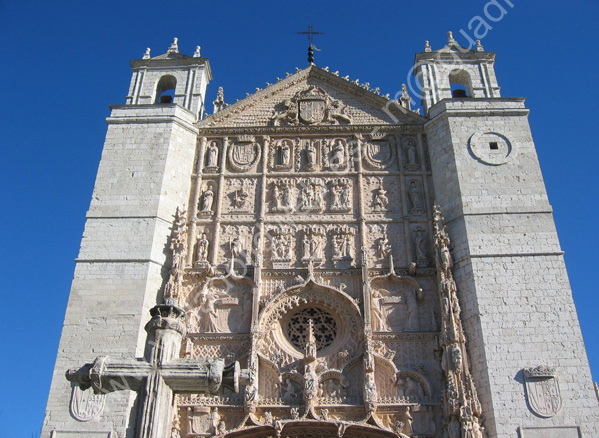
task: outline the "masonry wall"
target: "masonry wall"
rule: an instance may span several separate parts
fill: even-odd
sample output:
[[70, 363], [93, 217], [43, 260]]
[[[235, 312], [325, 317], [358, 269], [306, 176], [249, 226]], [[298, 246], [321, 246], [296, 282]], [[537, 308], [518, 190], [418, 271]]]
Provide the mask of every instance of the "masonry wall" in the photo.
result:
[[54, 437], [106, 437], [110, 431], [119, 437], [133, 437], [136, 417], [135, 392], [125, 390], [107, 394], [103, 416], [98, 420], [83, 422], [75, 420], [69, 413], [72, 387], [64, 376], [67, 369], [78, 368], [99, 356], [108, 355], [114, 358], [142, 357], [146, 338], [144, 327], [149, 319], [149, 309], [156, 304], [168, 272], [168, 245], [176, 208], [187, 204], [197, 134], [194, 115], [174, 104], [158, 105], [114, 106], [108, 121], [108, 130], [73, 280], [47, 407], [42, 438]]
[[[523, 99], [445, 99], [430, 109], [431, 120], [426, 126], [430, 150], [436, 201], [443, 210], [452, 242], [452, 253], [473, 375], [478, 388], [489, 436], [495, 438], [519, 437], [519, 427], [580, 426], [584, 438], [599, 435], [599, 410], [560, 246], [529, 127]], [[540, 365], [553, 366], [557, 370], [563, 405], [561, 411], [551, 418], [538, 417], [527, 406], [522, 369]], [[512, 148], [504, 164], [490, 164], [479, 157], [471, 136], [495, 132], [508, 140]]]

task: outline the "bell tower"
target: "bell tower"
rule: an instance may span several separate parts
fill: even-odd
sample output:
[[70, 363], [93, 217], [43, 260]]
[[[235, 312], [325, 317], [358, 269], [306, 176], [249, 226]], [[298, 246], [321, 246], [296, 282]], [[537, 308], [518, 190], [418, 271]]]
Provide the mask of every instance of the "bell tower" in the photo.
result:
[[133, 76], [125, 105], [113, 105], [107, 121], [108, 128], [74, 276], [52, 382], [42, 436], [57, 438], [73, 436], [72, 430], [82, 431], [75, 436], [104, 437], [133, 436], [139, 408], [135, 391], [124, 389], [111, 395], [82, 392], [77, 385], [64, 379], [65, 372], [75, 363], [92, 362], [99, 356], [110, 356], [111, 361], [143, 357], [147, 334], [144, 328], [151, 308], [163, 301], [160, 293], [170, 266], [168, 243], [178, 206], [185, 205], [189, 195], [198, 130], [195, 124], [204, 115], [206, 86], [211, 78], [209, 60], [200, 56], [199, 47], [193, 57], [179, 54], [176, 39], [166, 53], [152, 58], [148, 49], [142, 59], [131, 61]]
[[174, 103], [188, 110], [199, 119], [203, 119], [206, 88], [212, 77], [208, 59], [200, 56], [200, 46], [197, 46], [193, 58], [179, 53], [177, 37], [176, 37], [166, 53], [155, 57], [150, 57], [150, 49], [148, 48], [142, 59], [130, 61], [133, 73], [127, 100], [127, 105], [142, 105], [162, 103]]
[[[460, 48], [450, 33], [447, 46], [434, 52], [426, 42], [425, 52], [415, 55], [415, 70], [422, 87], [422, 101], [428, 120], [425, 129], [429, 145], [435, 201], [443, 211], [451, 240], [454, 271], [475, 382], [478, 388], [489, 436], [497, 437], [526, 436], [593, 436], [597, 435], [596, 399], [561, 249], [530, 129], [524, 98], [501, 97], [493, 66], [496, 54], [485, 51], [479, 41], [474, 49]], [[539, 409], [540, 404], [553, 407], [549, 410]], [[543, 393], [542, 387], [551, 391]]]

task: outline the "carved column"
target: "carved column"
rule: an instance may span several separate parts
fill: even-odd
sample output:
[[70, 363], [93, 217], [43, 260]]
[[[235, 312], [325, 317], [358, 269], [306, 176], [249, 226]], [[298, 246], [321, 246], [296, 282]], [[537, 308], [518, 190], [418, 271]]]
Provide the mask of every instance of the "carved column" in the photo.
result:
[[223, 140], [222, 154], [220, 158], [220, 164], [218, 186], [218, 195], [216, 198], [216, 206], [213, 223], [214, 225], [214, 231], [210, 253], [209, 261], [216, 266], [217, 263], [218, 252], [221, 230], [221, 221], [222, 201], [225, 184], [225, 177], [224, 177], [226, 166], [226, 156], [227, 158], [229, 144], [228, 137], [224, 137]]
[[399, 174], [399, 189], [401, 200], [404, 233], [407, 261], [408, 259], [408, 264], [413, 261], [412, 242], [413, 241], [410, 230], [409, 208], [406, 198], [405, 185], [405, 173], [403, 165], [403, 158], [402, 137], [397, 135], [392, 138], [394, 139], [397, 151], [397, 155]]
[[189, 250], [188, 251], [186, 261], [186, 265], [191, 265], [193, 262], [194, 245], [197, 239], [197, 224], [196, 224], [198, 204], [200, 195], [199, 190], [201, 184], [203, 169], [205, 152], [207, 140], [206, 137], [201, 137], [198, 152], [196, 159], [194, 174], [192, 176], [192, 186], [190, 195], [188, 220], [190, 221], [190, 225], [188, 233]]
[[157, 305], [151, 311], [152, 318], [145, 327], [148, 334], [148, 339], [145, 357], [148, 363], [152, 364], [152, 370], [147, 378], [144, 390], [145, 394], [139, 428], [139, 438], [163, 438], [170, 434], [172, 418], [173, 417], [172, 408], [173, 391], [165, 382], [159, 370], [165, 364], [169, 362], [178, 355], [181, 345], [181, 340], [185, 333], [185, 311], [179, 307], [166, 305]]
[[358, 173], [357, 178], [357, 186], [359, 231], [360, 239], [360, 253], [362, 276], [362, 296], [365, 326], [370, 328], [371, 324], [370, 301], [370, 292], [368, 284], [368, 272], [369, 266], [368, 257], [368, 253], [366, 245], [367, 239], [367, 229], [366, 225], [363, 190], [364, 184], [362, 161], [362, 156], [363, 138], [361, 134], [356, 134], [354, 138], [356, 145], [355, 151], [356, 169]]

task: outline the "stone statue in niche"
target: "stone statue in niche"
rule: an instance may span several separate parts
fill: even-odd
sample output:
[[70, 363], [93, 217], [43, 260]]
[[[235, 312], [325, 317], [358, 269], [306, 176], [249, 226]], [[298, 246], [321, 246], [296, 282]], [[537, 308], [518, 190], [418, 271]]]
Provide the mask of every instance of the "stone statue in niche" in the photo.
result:
[[309, 140], [306, 150], [306, 170], [316, 170], [318, 167], [318, 152], [314, 142]]
[[198, 265], [207, 264], [208, 260], [209, 240], [208, 240], [206, 231], [203, 231], [200, 236], [196, 244], [196, 251], [195, 264]]
[[416, 232], [414, 243], [416, 252], [416, 260], [417, 266], [422, 267], [427, 267], [429, 262], [426, 253], [426, 245], [427, 243], [425, 230], [419, 229]]
[[373, 207], [373, 211], [378, 212], [386, 211], [388, 206], [389, 200], [386, 194], [388, 193], [384, 190], [382, 180], [379, 180], [379, 184], [378, 188], [374, 190]]
[[208, 184], [202, 195], [200, 199], [199, 212], [200, 215], [209, 215], [213, 214], [212, 207], [214, 199], [214, 192], [211, 184]]
[[418, 163], [416, 143], [413, 139], [408, 139], [405, 144], [405, 150], [406, 162], [404, 167], [409, 170], [417, 170], [419, 166]]
[[273, 210], [275, 212], [287, 212], [293, 208], [291, 204], [291, 182], [287, 179], [281, 179], [274, 183], [274, 189], [273, 194], [274, 196], [275, 206]]
[[409, 185], [408, 193], [408, 197], [410, 202], [411, 208], [410, 213], [414, 215], [420, 215], [424, 214], [422, 198], [419, 188], [416, 181], [411, 181]]
[[332, 149], [330, 165], [331, 169], [340, 169], [345, 168], [347, 163], [345, 151], [345, 147], [341, 139], [336, 139]]
[[291, 153], [291, 147], [292, 145], [290, 140], [283, 140], [279, 146], [278, 151], [278, 156], [277, 165], [283, 167], [287, 167], [290, 165]]
[[206, 171], [214, 171], [218, 170], [218, 156], [219, 152], [218, 145], [217, 141], [214, 140], [210, 142], [206, 152]]
[[333, 211], [347, 211], [351, 210], [350, 193], [350, 180], [345, 178], [336, 178], [330, 182], [331, 205], [330, 210]]

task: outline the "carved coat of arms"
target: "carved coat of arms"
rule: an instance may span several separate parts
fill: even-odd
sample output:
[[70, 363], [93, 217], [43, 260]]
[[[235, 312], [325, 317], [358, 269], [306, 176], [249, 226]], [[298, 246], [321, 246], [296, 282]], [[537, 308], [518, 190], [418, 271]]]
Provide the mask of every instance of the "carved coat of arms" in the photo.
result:
[[548, 418], [553, 416], [559, 412], [562, 406], [562, 401], [556, 374], [553, 368], [539, 366], [534, 368], [528, 368], [523, 370], [526, 391], [526, 395], [529, 407], [534, 413], [542, 417]]
[[332, 98], [324, 89], [312, 85], [295, 94], [292, 98], [281, 103], [270, 121], [274, 126], [306, 124], [347, 124], [351, 123], [351, 119], [343, 113], [345, 106], [339, 101]]
[[83, 422], [90, 421], [98, 417], [102, 414], [104, 408], [106, 395], [104, 394], [96, 394], [91, 390], [82, 390], [77, 386], [73, 386], [71, 398], [70, 408], [72, 416], [76, 419]]
[[322, 122], [324, 118], [326, 109], [324, 100], [316, 99], [307, 99], [299, 101], [299, 114], [301, 121], [306, 123], [311, 124]]
[[236, 142], [230, 147], [228, 155], [229, 163], [234, 170], [246, 172], [257, 163], [261, 156], [261, 146], [253, 141], [249, 142]]

